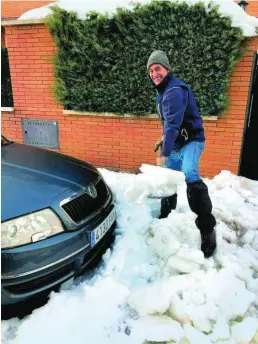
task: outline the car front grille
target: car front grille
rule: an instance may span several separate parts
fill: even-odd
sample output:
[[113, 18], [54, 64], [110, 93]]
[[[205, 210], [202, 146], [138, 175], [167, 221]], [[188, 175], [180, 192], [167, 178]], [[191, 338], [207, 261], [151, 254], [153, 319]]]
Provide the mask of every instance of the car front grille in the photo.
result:
[[95, 198], [91, 197], [88, 193], [84, 193], [76, 198], [62, 205], [63, 209], [73, 221], [77, 223], [92, 215], [96, 211], [102, 207], [106, 202], [109, 196], [109, 192], [104, 181], [100, 179], [95, 186], [97, 193], [97, 197]]
[[110, 229], [105, 235], [105, 237], [101, 240], [90, 250], [86, 252], [83, 258], [80, 269], [76, 272], [75, 266], [76, 262], [76, 259], [64, 266], [59, 268], [54, 271], [44, 272], [46, 273], [42, 276], [18, 283], [19, 284], [10, 285], [9, 284], [1, 286], [9, 292], [17, 295], [30, 292], [36, 291], [49, 285], [52, 290], [56, 290], [59, 285], [54, 286], [54, 282], [58, 281], [66, 276], [74, 276], [81, 275], [83, 271], [95, 268], [100, 261], [102, 256], [109, 247], [113, 244], [115, 239], [114, 230], [116, 226], [116, 222], [114, 222]]

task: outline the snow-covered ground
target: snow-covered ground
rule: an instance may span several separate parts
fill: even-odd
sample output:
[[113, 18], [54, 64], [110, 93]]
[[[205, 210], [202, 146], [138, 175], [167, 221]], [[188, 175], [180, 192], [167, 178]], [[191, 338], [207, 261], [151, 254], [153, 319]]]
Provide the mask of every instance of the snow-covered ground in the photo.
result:
[[[102, 265], [90, 276], [85, 276], [85, 280], [66, 291], [52, 294], [48, 303], [23, 320], [13, 319], [2, 322], [2, 343], [9, 344], [109, 344], [135, 344], [160, 343], [199, 344], [218, 343], [231, 344], [258, 343], [258, 183], [223, 171], [212, 180], [206, 180], [214, 206], [213, 212], [217, 220], [217, 234], [218, 248], [214, 258], [205, 259], [200, 249], [200, 235], [194, 224], [195, 215], [189, 210], [184, 182], [181, 173], [167, 172], [158, 167], [153, 168], [145, 165], [139, 175], [112, 172], [104, 169], [101, 172], [114, 193], [118, 218], [115, 243], [112, 251], [108, 250], [104, 255]], [[178, 185], [178, 208], [171, 213], [167, 219], [157, 220], [160, 200], [149, 199], [148, 195], [167, 188], [173, 193]]]
[[[100, 13], [107, 13], [111, 14], [115, 12], [118, 7], [131, 9], [133, 4], [136, 3], [146, 4], [151, 2], [151, 0], [136, 0], [132, 1], [128, 0], [77, 0], [58, 0], [58, 1], [39, 8], [34, 9], [26, 12], [19, 17], [19, 20], [28, 19], [41, 19], [51, 14], [51, 7], [57, 5], [67, 11], [72, 11], [76, 12], [79, 18], [84, 19], [89, 11], [96, 11]], [[232, 21], [232, 27], [241, 27], [245, 36], [257, 36], [256, 29], [258, 26], [258, 18], [249, 15], [236, 3], [232, 0], [169, 0], [172, 2], [185, 2], [192, 6], [199, 2], [203, 2], [206, 6], [206, 10], [210, 12], [210, 2], [215, 6], [218, 6], [218, 10], [222, 17], [227, 16], [231, 17]]]

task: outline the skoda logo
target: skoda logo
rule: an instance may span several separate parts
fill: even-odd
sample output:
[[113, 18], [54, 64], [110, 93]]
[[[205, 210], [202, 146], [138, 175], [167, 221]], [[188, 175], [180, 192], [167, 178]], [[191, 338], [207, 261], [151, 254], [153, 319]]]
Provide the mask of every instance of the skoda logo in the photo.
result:
[[96, 198], [97, 196], [97, 191], [94, 185], [93, 184], [89, 184], [91, 185], [87, 186], [87, 192], [92, 198]]

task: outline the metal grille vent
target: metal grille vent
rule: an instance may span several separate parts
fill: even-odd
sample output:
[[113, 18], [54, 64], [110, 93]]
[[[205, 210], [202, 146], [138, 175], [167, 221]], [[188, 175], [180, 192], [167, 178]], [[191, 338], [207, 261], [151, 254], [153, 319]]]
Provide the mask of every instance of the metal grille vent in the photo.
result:
[[87, 192], [61, 206], [63, 209], [74, 222], [80, 222], [101, 208], [106, 202], [109, 196], [107, 188], [103, 180], [101, 178], [95, 186], [97, 191], [97, 198], [92, 198]]
[[30, 145], [46, 148], [59, 148], [58, 126], [58, 122], [54, 120], [42, 120], [22, 119], [24, 143]]

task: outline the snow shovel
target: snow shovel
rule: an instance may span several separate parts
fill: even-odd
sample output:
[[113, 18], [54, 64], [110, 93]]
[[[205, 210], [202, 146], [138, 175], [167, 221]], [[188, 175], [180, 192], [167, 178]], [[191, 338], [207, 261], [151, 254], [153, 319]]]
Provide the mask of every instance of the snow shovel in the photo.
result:
[[[163, 142], [164, 141], [160, 141], [158, 145], [155, 147], [154, 152], [157, 152], [157, 156], [156, 161], [157, 159], [157, 165], [162, 168], [166, 168], [166, 166], [161, 166], [159, 163], [161, 155], [162, 148]], [[171, 189], [171, 190], [168, 194], [156, 195], [151, 195], [153, 194], [148, 195], [148, 198], [153, 199], [161, 199], [169, 197], [175, 194], [176, 192], [176, 191]]]

